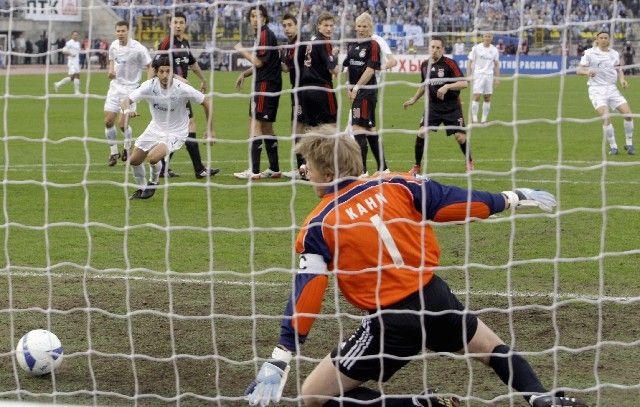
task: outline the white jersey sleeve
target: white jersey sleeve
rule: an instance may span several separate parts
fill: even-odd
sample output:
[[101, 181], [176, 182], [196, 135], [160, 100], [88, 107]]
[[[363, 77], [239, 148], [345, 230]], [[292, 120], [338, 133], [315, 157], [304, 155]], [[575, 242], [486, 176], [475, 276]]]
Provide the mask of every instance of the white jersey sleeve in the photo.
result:
[[142, 100], [149, 98], [152, 94], [152, 88], [153, 82], [155, 78], [152, 78], [142, 83], [139, 87], [134, 90], [129, 94], [129, 98], [132, 102], [136, 103]]
[[180, 97], [182, 97], [191, 102], [197, 104], [202, 104], [204, 100], [204, 94], [194, 88], [190, 85], [186, 83], [180, 81], [176, 81], [176, 89], [178, 89], [180, 93]]
[[382, 63], [383, 69], [386, 64], [388, 60], [387, 55], [392, 54], [392, 52], [389, 45], [386, 40], [382, 37], [376, 34], [373, 34], [372, 37], [378, 44], [380, 48], [380, 59]]

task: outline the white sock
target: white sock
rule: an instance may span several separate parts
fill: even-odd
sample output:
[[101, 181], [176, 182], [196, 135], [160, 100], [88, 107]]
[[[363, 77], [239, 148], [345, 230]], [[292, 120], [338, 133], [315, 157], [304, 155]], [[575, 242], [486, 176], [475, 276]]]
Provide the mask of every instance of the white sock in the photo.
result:
[[110, 154], [113, 155], [118, 153], [118, 151], [116, 139], [117, 134], [115, 126], [111, 126], [113, 127], [105, 128], [105, 135], [107, 140], [110, 147]]
[[146, 172], [144, 167], [144, 163], [136, 166], [132, 166], [134, 176], [139, 187], [139, 189], [144, 190], [146, 187]]
[[485, 101], [483, 104], [482, 115], [482, 120], [480, 121], [484, 122], [487, 121], [488, 115], [490, 111], [491, 103]]
[[76, 93], [80, 93], [80, 80], [78, 79], [74, 79], [73, 82], [74, 88], [74, 92]]
[[626, 121], [628, 120], [624, 120], [625, 139], [626, 145], [633, 145], [633, 142], [632, 137], [633, 139], [634, 124], [632, 120]]
[[473, 122], [477, 122], [477, 118], [479, 109], [479, 102], [476, 101], [472, 101], [471, 111], [472, 119]]
[[541, 396], [539, 395], [532, 395], [529, 400], [530, 405], [533, 406], [534, 400]]
[[66, 77], [64, 78], [58, 82], [57, 81], [57, 86], [61, 86], [66, 84], [72, 81], [70, 77]]
[[159, 162], [155, 164], [150, 164], [151, 174], [150, 182], [156, 184], [159, 182], [159, 177], [162, 166], [161, 162]]
[[612, 126], [611, 122], [608, 126], [603, 126], [604, 134], [611, 148], [613, 148], [617, 149], [618, 147], [616, 143], [613, 124]]
[[132, 130], [132, 129], [129, 125], [124, 132], [124, 148], [128, 150], [131, 148]]

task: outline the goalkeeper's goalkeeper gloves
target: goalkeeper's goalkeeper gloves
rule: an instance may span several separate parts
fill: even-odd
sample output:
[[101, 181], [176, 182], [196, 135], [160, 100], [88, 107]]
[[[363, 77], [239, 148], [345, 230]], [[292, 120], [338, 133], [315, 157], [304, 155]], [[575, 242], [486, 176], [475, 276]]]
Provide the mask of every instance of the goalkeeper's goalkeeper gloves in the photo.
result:
[[266, 406], [272, 401], [276, 403], [279, 402], [285, 385], [290, 368], [289, 363], [292, 357], [291, 352], [277, 346], [273, 351], [271, 360], [263, 363], [256, 377], [247, 388], [245, 391], [245, 399], [252, 405]]
[[509, 206], [515, 209], [537, 207], [546, 212], [552, 212], [557, 205], [557, 202], [555, 196], [548, 192], [540, 190], [536, 190], [528, 188], [519, 188], [512, 191], [505, 191], [501, 192], [506, 196], [509, 203]]

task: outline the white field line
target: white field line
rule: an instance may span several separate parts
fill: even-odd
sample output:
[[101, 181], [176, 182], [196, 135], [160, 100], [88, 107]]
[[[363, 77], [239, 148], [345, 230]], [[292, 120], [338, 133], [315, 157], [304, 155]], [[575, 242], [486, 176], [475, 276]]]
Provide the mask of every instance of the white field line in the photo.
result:
[[[119, 174], [125, 168], [121, 166], [113, 169], [108, 169], [105, 162], [84, 164], [76, 163], [60, 163], [50, 164], [46, 171], [48, 173], [78, 173], [80, 169], [90, 166], [92, 173], [99, 174], [111, 174], [115, 173]], [[516, 181], [537, 184], [555, 184], [586, 185], [600, 185], [603, 183], [599, 180], [581, 180], [531, 179], [515, 177]], [[512, 175], [505, 173], [502, 178], [495, 178], [483, 176], [480, 168], [471, 179], [480, 182], [501, 182], [507, 179], [511, 179]], [[18, 172], [28, 169], [36, 169], [41, 172], [42, 164], [12, 164], [5, 170], [8, 172]], [[247, 163], [243, 160], [215, 160], [211, 162], [213, 166], [223, 164], [239, 164], [238, 168]], [[627, 180], [623, 181], [609, 180], [605, 182], [609, 185], [619, 184], [620, 185], [640, 185], [640, 180]], [[442, 173], [434, 173], [433, 176], [437, 178], [466, 178], [466, 174]], [[570, 164], [597, 164], [601, 161], [564, 161], [563, 165]], [[233, 174], [224, 172], [215, 176], [213, 179], [226, 178], [234, 178]], [[512, 161], [507, 159], [496, 159], [492, 160], [483, 160], [483, 162], [507, 162]], [[186, 171], [181, 178], [186, 182], [190, 177], [191, 173]], [[172, 161], [173, 163], [183, 165], [192, 164], [188, 161]], [[542, 163], [545, 161], [539, 160], [528, 160], [519, 162]], [[410, 160], [397, 160], [388, 162], [405, 163], [410, 163]], [[180, 179], [176, 180], [172, 180], [173, 185], [182, 183]], [[460, 160], [448, 159], [440, 161], [453, 162], [457, 162]], [[88, 181], [88, 183], [100, 183], [105, 180], [99, 180], [97, 181]], [[9, 179], [4, 182], [10, 184], [15, 183]], [[632, 166], [635, 163], [625, 163]]]
[[[540, 298], [552, 298], [558, 300], [580, 300], [604, 302], [614, 302], [621, 303], [640, 302], [640, 296], [601, 296], [577, 293], [563, 293], [555, 294], [551, 292], [521, 291], [513, 291], [509, 292], [480, 290], [469, 291], [463, 290], [452, 290], [456, 295], [461, 296], [467, 295], [485, 297]], [[128, 276], [94, 273], [86, 275], [86, 279], [99, 280], [126, 280], [162, 283], [166, 284], [169, 280], [172, 283], [180, 283], [204, 285], [217, 284], [232, 286], [243, 286], [286, 287], [292, 285], [288, 283], [256, 281], [210, 280], [195, 278], [179, 278], [171, 275], [167, 278], [134, 276]], [[18, 271], [20, 272], [11, 272], [11, 277], [31, 277], [62, 278], [83, 277], [78, 273], [52, 272], [53, 273], [41, 272]], [[6, 269], [4, 269], [2, 274], [6, 273]]]

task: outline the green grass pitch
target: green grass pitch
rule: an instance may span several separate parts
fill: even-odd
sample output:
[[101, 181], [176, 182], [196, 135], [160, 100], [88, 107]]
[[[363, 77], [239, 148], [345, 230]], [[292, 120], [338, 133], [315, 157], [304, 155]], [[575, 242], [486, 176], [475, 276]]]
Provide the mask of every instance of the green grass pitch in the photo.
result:
[[[107, 405], [242, 405], [242, 391], [277, 340], [280, 319], [297, 259], [292, 248], [300, 223], [318, 201], [309, 186], [284, 179], [248, 183], [234, 179], [231, 173], [247, 169], [248, 82], [239, 94], [232, 88], [236, 73], [207, 73], [216, 93], [213, 100], [218, 141], [214, 146], [201, 145], [201, 154], [222, 173], [209, 181], [196, 180], [185, 149], [175, 155], [172, 168], [182, 175], [165, 183], [152, 200], [130, 202], [134, 179], [121, 162], [113, 168], [107, 166], [108, 150], [103, 131], [103, 98], [108, 85], [105, 72], [82, 74], [83, 98], [72, 97], [70, 86], [55, 95], [51, 84], [63, 74], [1, 76], [0, 155], [2, 217], [0, 239], [0, 398]], [[468, 225], [440, 225], [436, 229], [442, 249], [442, 278], [512, 347], [525, 353], [548, 388], [564, 388], [598, 406], [638, 406], [640, 375], [637, 365], [640, 355], [640, 290], [637, 278], [640, 255], [640, 162], [636, 156], [607, 156], [601, 126], [588, 100], [585, 77], [557, 77], [505, 77], [495, 91], [489, 125], [472, 127], [469, 133], [477, 171], [467, 177], [459, 148], [442, 130], [429, 134], [426, 169], [437, 181], [496, 192], [520, 186], [547, 189], [559, 197], [559, 210], [550, 216], [532, 212], [514, 217], [505, 214]], [[458, 357], [425, 353], [381, 387], [391, 394], [415, 394], [426, 384], [469, 400], [471, 406], [525, 406], [488, 368]], [[389, 74], [381, 102], [384, 116], [378, 117], [391, 170], [407, 171], [413, 163], [413, 144], [423, 101], [405, 111], [401, 103], [413, 94], [419, 75]], [[295, 405], [297, 390], [315, 363], [352, 332], [362, 314], [328, 292], [323, 311], [290, 374], [282, 405]], [[12, 349], [23, 334], [34, 328], [49, 328], [61, 338], [67, 356], [56, 375], [32, 379], [12, 363]], [[289, 90], [281, 98], [276, 126], [282, 170], [292, 168]], [[630, 90], [623, 91], [633, 109], [640, 112], [640, 80], [630, 77]], [[149, 121], [148, 107], [143, 103], [132, 125], [137, 136]], [[623, 144], [622, 118], [613, 118], [619, 145]], [[343, 91], [339, 98], [344, 125], [348, 104]], [[196, 109], [200, 140], [204, 126], [202, 110]], [[465, 113], [469, 110], [469, 92], [462, 92]]]

